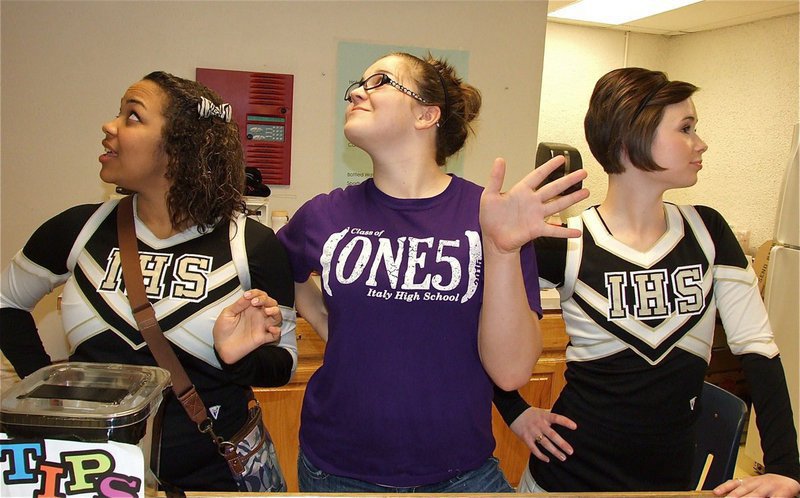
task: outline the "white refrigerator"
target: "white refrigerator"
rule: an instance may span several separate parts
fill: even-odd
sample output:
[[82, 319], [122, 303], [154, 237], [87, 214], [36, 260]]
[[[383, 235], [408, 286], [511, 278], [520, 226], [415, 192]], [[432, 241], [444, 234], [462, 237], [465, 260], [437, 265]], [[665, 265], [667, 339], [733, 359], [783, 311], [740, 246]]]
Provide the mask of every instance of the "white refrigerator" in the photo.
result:
[[[775, 244], [770, 251], [764, 293], [764, 299], [777, 345], [780, 351], [793, 409], [796, 427], [800, 435], [800, 348], [800, 251], [800, 175], [798, 163], [798, 142], [800, 142], [800, 124], [795, 124], [793, 131], [792, 145], [788, 163], [783, 179], [778, 206], [774, 238]], [[760, 446], [760, 439], [755, 423], [755, 417], [751, 416], [749, 423], [745, 449], [745, 455], [763, 467], [763, 456]]]

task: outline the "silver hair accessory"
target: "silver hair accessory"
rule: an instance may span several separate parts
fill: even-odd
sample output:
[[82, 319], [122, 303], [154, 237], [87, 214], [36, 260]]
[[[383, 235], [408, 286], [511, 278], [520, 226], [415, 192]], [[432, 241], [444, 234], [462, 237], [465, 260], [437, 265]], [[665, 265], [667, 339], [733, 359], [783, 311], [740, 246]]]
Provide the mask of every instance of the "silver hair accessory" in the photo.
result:
[[219, 105], [217, 105], [205, 97], [202, 97], [198, 105], [198, 112], [201, 118], [218, 117], [229, 123], [232, 117], [232, 108], [230, 104], [226, 103]]

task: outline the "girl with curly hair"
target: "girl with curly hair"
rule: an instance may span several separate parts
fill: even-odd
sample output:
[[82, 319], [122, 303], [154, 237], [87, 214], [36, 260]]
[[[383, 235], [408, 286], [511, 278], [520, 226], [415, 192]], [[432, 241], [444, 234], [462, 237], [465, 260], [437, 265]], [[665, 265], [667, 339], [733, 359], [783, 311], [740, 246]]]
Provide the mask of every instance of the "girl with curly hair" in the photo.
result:
[[[122, 98], [118, 116], [103, 125], [100, 179], [133, 193], [134, 222], [147, 296], [165, 335], [213, 418], [214, 432], [227, 440], [246, 422], [251, 385], [278, 386], [288, 382], [297, 362], [293, 304], [293, 284], [287, 256], [271, 229], [243, 215], [244, 163], [236, 124], [231, 121], [231, 109], [216, 94], [199, 83], [155, 71], [130, 87]], [[51, 362], [42, 345], [30, 311], [45, 294], [64, 283], [61, 312], [72, 361], [157, 365], [135, 323], [122, 283], [116, 216], [118, 198], [100, 204], [80, 205], [55, 216], [41, 226], [3, 272], [0, 292], [1, 348], [22, 378]], [[209, 436], [200, 433], [174, 396], [166, 399], [162, 434], [159, 479], [186, 490], [238, 490], [227, 464]], [[254, 287], [270, 293], [284, 314], [282, 329], [262, 340], [251, 353], [235, 362], [226, 363], [216, 352], [211, 327], [224, 307], [260, 298]]]

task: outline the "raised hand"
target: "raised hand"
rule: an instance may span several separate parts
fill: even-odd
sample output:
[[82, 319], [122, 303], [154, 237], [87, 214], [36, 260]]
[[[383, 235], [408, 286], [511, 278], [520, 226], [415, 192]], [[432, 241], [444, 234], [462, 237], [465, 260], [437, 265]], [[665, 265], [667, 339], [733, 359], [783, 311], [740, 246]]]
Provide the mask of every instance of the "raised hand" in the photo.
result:
[[505, 171], [505, 160], [501, 158], [496, 159], [492, 168], [489, 181], [481, 197], [480, 220], [484, 241], [492, 244], [499, 252], [508, 252], [515, 251], [530, 240], [542, 236], [565, 238], [580, 236], [580, 231], [546, 223], [547, 218], [588, 197], [589, 193], [586, 188], [565, 196], [560, 196], [561, 192], [585, 178], [588, 174], [582, 169], [544, 185], [537, 189], [549, 174], [564, 163], [564, 156], [557, 156], [531, 172], [506, 192], [501, 192]]
[[235, 303], [225, 308], [218, 317], [213, 328], [214, 346], [220, 357], [225, 363], [230, 364], [234, 363], [261, 345], [277, 341], [280, 337], [281, 331], [282, 316], [277, 301], [260, 290], [253, 289], [245, 292]]
[[545, 450], [560, 460], [566, 460], [567, 456], [573, 454], [573, 449], [570, 444], [559, 435], [551, 426], [557, 424], [573, 430], [577, 428], [575, 422], [564, 416], [540, 408], [530, 407], [517, 417], [510, 426], [511, 430], [527, 445], [535, 457], [545, 462], [550, 462]]

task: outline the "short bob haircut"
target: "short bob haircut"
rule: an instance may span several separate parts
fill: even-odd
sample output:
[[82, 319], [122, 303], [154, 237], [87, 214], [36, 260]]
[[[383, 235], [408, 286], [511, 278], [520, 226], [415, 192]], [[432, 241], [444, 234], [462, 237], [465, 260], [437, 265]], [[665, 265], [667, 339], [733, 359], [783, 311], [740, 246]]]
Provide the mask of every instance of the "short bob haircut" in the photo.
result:
[[600, 78], [595, 85], [584, 122], [585, 134], [592, 153], [608, 174], [622, 173], [625, 169], [621, 162], [624, 152], [635, 167], [645, 171], [658, 171], [664, 169], [652, 159], [651, 147], [657, 128], [662, 119], [666, 106], [684, 101], [698, 89], [695, 85], [681, 81], [670, 81], [664, 72], [633, 67], [613, 70]]

